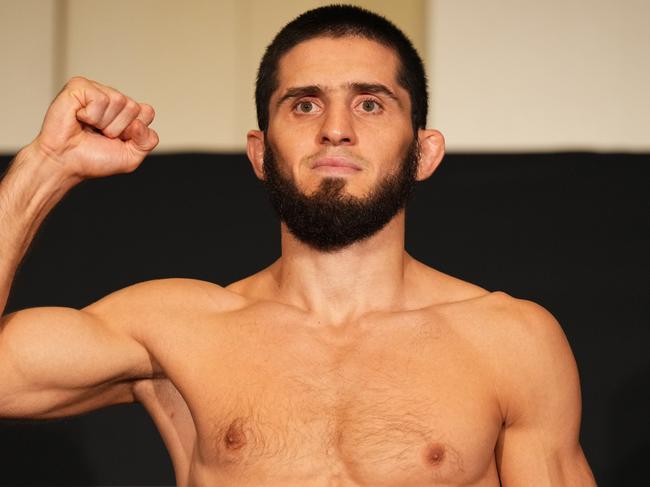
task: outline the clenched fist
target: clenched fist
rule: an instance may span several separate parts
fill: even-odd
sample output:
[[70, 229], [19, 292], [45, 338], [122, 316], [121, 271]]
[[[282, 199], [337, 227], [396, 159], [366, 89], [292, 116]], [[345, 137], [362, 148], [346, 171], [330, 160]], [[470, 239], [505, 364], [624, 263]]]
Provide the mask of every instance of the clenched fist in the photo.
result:
[[46, 114], [41, 131], [32, 144], [34, 148], [56, 163], [66, 176], [76, 179], [87, 179], [134, 171], [150, 151], [157, 145], [159, 140], [156, 132], [149, 127], [154, 117], [154, 110], [150, 105], [136, 102], [114, 89], [81, 77], [75, 77], [68, 82], [52, 103]]

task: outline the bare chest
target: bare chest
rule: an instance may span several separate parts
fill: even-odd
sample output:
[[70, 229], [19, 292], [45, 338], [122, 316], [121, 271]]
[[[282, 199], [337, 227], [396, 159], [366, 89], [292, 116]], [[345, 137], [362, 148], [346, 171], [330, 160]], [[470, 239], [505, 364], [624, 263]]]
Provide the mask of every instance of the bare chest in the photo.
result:
[[502, 423], [485, 360], [458, 337], [438, 327], [430, 327], [425, 323], [411, 327], [404, 327], [384, 333], [367, 333], [350, 340], [328, 342], [303, 333], [288, 334], [282, 327], [253, 328], [244, 326], [226, 335], [198, 344], [177, 370], [175, 380], [189, 406], [196, 429], [196, 442], [192, 462], [196, 474], [210, 481], [239, 479], [240, 485], [276, 485], [321, 485], [315, 479], [341, 479], [340, 485], [408, 486], [481, 484], [481, 479], [495, 482], [494, 447]]

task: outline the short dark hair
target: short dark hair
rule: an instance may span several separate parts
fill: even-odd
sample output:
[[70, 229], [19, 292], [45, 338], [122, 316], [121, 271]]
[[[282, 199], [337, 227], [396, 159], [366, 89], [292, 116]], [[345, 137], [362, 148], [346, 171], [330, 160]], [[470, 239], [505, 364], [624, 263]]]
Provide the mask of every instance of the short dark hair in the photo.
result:
[[424, 67], [421, 59], [411, 42], [403, 32], [386, 18], [362, 8], [349, 5], [331, 5], [318, 8], [305, 12], [286, 25], [275, 37], [266, 50], [260, 64], [256, 84], [255, 97], [259, 129], [267, 132], [269, 121], [269, 106], [271, 97], [278, 86], [278, 68], [280, 59], [291, 49], [302, 42], [319, 37], [337, 37], [356, 36], [375, 41], [395, 51], [400, 61], [397, 77], [398, 83], [408, 91], [411, 102], [411, 115], [413, 130], [425, 128], [428, 108], [427, 82]]

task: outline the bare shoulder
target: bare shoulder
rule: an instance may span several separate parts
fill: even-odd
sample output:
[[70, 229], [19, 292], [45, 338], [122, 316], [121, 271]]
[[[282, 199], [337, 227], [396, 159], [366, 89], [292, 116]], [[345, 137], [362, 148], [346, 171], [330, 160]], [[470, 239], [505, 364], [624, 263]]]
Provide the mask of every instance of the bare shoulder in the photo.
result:
[[216, 284], [200, 280], [181, 278], [167, 278], [147, 281], [135, 284], [114, 292], [84, 308], [84, 311], [103, 318], [105, 322], [129, 329], [134, 336], [142, 335], [150, 325], [158, 329], [166, 324], [174, 324], [181, 318], [186, 323], [201, 316], [228, 311], [246, 304], [243, 297]]
[[561, 331], [555, 318], [543, 307], [531, 301], [515, 298], [502, 291], [490, 291], [477, 285], [439, 271], [412, 259], [411, 264], [413, 279], [417, 284], [413, 289], [421, 290], [428, 296], [435, 294], [435, 302], [430, 304], [444, 307], [455, 313], [475, 315], [492, 328], [499, 327], [506, 329], [509, 333], [514, 332], [513, 327], [524, 333], [547, 332], [551, 333]]
[[[567, 339], [561, 326], [554, 316], [542, 306], [532, 301], [513, 297], [502, 291], [490, 292], [486, 291], [468, 299], [448, 304], [449, 312], [467, 322], [475, 323], [482, 333], [482, 339], [487, 340], [495, 345], [499, 344], [498, 349], [512, 357], [522, 356], [533, 359], [541, 354], [547, 354], [551, 348], [565, 350], [567, 345]], [[508, 357], [499, 357], [503, 359]]]
[[522, 354], [534, 353], [535, 350], [544, 350], [544, 347], [563, 348], [566, 344], [566, 337], [561, 326], [555, 317], [544, 307], [530, 300], [516, 298], [500, 291], [487, 294], [476, 301], [476, 305], [484, 316], [485, 324], [497, 333], [499, 337], [507, 343], [512, 343], [516, 346], [516, 350]]
[[166, 278], [140, 282], [114, 292], [89, 306], [88, 309], [97, 309], [104, 306], [127, 306], [131, 307], [150, 306], [154, 304], [167, 308], [176, 306], [187, 307], [212, 305], [219, 307], [232, 305], [242, 297], [212, 282], [186, 278]]
[[436, 282], [431, 286], [441, 298], [432, 308], [457, 334], [461, 336], [490, 363], [489, 370], [496, 375], [492, 378], [497, 383], [504, 416], [509, 412], [508, 419], [512, 421], [526, 400], [553, 389], [566, 388], [575, 403], [579, 403], [579, 381], [577, 367], [569, 342], [559, 321], [544, 307], [530, 300], [516, 298], [502, 291], [493, 292], [426, 267], [427, 282]]
[[499, 386], [499, 398], [506, 424], [511, 424], [520, 419], [530, 402], [535, 401], [540, 404], [551, 394], [559, 395], [563, 391], [568, 403], [579, 410], [580, 404], [580, 390], [578, 368], [568, 340], [559, 322], [547, 309], [532, 301], [514, 298], [503, 292], [494, 292], [476, 300], [473, 312], [483, 329], [480, 335], [492, 361], [496, 375], [495, 379]]
[[426, 283], [417, 287], [424, 290], [428, 294], [435, 294], [433, 305], [463, 322], [469, 321], [479, 324], [481, 329], [500, 338], [502, 334], [534, 341], [540, 339], [557, 339], [564, 336], [561, 327], [551, 313], [541, 306], [529, 300], [515, 298], [502, 291], [489, 291], [477, 285], [433, 269], [420, 263], [416, 263], [417, 282]]

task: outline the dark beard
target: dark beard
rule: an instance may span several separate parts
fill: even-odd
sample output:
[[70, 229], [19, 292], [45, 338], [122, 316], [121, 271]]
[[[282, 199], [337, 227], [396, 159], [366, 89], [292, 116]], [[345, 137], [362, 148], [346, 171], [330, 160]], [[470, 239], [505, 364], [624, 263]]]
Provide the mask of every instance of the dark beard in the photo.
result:
[[297, 239], [315, 249], [322, 251], [335, 251], [370, 237], [380, 230], [406, 205], [415, 184], [420, 150], [415, 138], [408, 148], [398, 172], [387, 176], [366, 196], [361, 198], [344, 193], [344, 189], [347, 182], [345, 178], [331, 177], [324, 178], [316, 192], [308, 196], [304, 194], [297, 188], [293, 179], [285, 177], [279, 170], [274, 152], [267, 143], [264, 156], [265, 187], [267, 187], [271, 203], [280, 218]]

